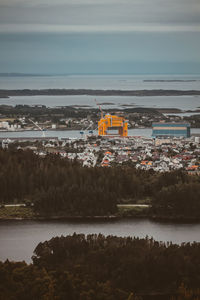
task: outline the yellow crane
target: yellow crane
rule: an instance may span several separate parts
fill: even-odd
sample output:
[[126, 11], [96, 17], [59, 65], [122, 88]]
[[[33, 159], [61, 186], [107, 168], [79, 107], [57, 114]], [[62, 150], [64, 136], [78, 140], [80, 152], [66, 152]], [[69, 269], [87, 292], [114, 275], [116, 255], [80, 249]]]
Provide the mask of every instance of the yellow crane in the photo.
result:
[[100, 105], [95, 101], [97, 105], [98, 105], [101, 112], [101, 118], [99, 122], [98, 123], [98, 135], [101, 136], [105, 136], [109, 135], [109, 130], [116, 129], [118, 130], [118, 134], [116, 135], [123, 137], [127, 137], [128, 133], [128, 123], [125, 119], [125, 118], [121, 116], [106, 114], [107, 115], [103, 116], [103, 111]]

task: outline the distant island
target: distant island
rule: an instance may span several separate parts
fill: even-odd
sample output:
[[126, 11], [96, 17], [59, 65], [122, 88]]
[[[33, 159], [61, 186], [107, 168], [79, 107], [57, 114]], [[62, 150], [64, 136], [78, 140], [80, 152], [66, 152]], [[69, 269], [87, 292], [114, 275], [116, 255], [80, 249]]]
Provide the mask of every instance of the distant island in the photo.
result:
[[184, 80], [180, 79], [150, 79], [146, 80], [143, 80], [143, 82], [196, 82], [200, 81], [200, 80], [194, 79], [182, 79]]
[[40, 74], [23, 73], [21, 73], [13, 72], [11, 73], [0, 73], [0, 77], [36, 77], [40, 76], [38, 77], [47, 76], [53, 76], [55, 75]]
[[146, 90], [109, 90], [81, 89], [27, 89], [11, 90], [1, 89], [0, 92], [0, 98], [7, 98], [11, 96], [37, 96], [35, 95], [43, 96], [50, 95], [48, 96], [71, 95], [81, 95], [102, 96], [171, 96], [196, 95], [200, 95], [200, 90], [164, 90], [160, 89]]

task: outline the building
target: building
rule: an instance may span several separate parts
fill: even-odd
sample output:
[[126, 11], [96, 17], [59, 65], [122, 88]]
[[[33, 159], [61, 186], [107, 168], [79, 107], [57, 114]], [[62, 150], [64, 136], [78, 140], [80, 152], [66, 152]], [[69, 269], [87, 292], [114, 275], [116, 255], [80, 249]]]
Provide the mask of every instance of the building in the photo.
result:
[[109, 132], [109, 130], [113, 130], [113, 129], [118, 131], [117, 135], [124, 137], [126, 137], [128, 134], [128, 123], [125, 119], [124, 117], [120, 117], [115, 115], [106, 114], [103, 118], [103, 115], [98, 123], [98, 135], [101, 136], [105, 136], [110, 135]]
[[157, 122], [159, 123], [153, 123], [152, 126], [152, 136], [155, 137], [182, 137], [186, 138], [190, 137], [190, 125], [189, 123], [175, 122], [166, 123], [162, 122]]

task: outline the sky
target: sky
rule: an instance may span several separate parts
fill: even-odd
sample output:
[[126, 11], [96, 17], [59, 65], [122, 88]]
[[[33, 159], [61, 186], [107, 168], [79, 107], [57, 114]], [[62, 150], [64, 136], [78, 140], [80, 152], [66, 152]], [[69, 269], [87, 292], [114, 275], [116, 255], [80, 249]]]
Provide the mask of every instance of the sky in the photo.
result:
[[14, 72], [25, 73], [54, 74], [188, 74], [200, 74], [200, 0], [55, 0], [0, 0], [0, 73]]

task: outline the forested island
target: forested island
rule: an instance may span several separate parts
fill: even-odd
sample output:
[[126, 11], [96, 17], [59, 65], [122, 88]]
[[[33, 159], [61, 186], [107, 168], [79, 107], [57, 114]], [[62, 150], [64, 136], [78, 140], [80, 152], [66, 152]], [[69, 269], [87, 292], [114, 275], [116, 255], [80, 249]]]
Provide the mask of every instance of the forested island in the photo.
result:
[[9, 90], [1, 89], [0, 92], [0, 98], [6, 98], [12, 96], [27, 96], [46, 95], [50, 96], [67, 95], [80, 95], [103, 96], [173, 96], [194, 95], [200, 95], [200, 91], [198, 90], [164, 90], [160, 89], [148, 90], [106, 90], [84, 89], [37, 89]]
[[126, 237], [107, 236], [92, 234], [87, 236], [75, 233], [71, 236], [67, 236], [55, 237], [50, 240], [38, 244], [32, 257], [33, 263], [28, 265], [24, 262], [11, 262], [7, 260], [4, 263], [0, 261], [0, 299], [13, 300], [13, 299], [28, 300], [48, 300], [52, 299], [63, 300], [154, 300], [196, 300], [200, 299], [200, 292], [199, 288], [200, 284], [200, 243], [184, 244], [180, 246], [170, 243], [160, 243], [146, 237], [145, 239]]
[[[33, 204], [34, 218], [43, 217], [82, 217], [111, 216], [125, 217], [126, 216], [140, 216], [169, 219], [177, 219], [200, 220], [200, 177], [196, 175], [192, 176], [181, 170], [163, 173], [158, 173], [151, 170], [147, 171], [143, 170], [135, 169], [134, 164], [125, 164], [121, 166], [114, 166], [110, 168], [96, 167], [92, 168], [84, 167], [76, 160], [72, 161], [55, 154], [49, 154], [44, 157], [40, 157], [29, 150], [15, 150], [0, 150], [0, 201], [2, 205], [0, 209], [0, 214], [3, 210], [5, 204], [14, 203], [22, 203]], [[147, 203], [151, 206], [141, 211], [132, 211], [120, 212], [117, 207], [118, 204], [133, 204], [136, 203]]]

